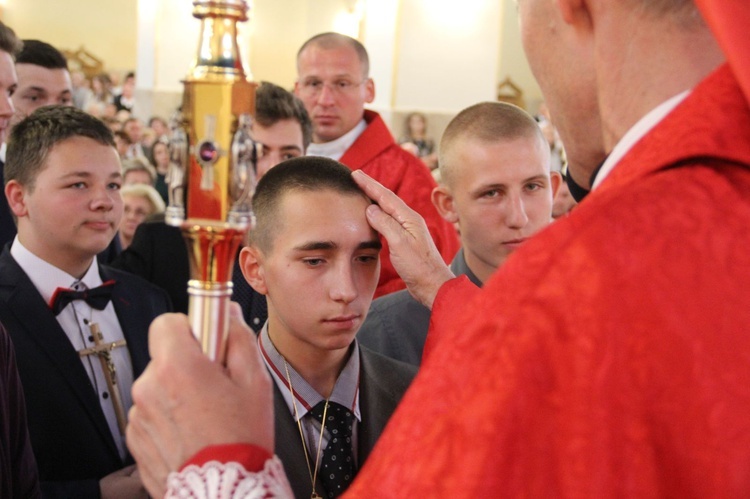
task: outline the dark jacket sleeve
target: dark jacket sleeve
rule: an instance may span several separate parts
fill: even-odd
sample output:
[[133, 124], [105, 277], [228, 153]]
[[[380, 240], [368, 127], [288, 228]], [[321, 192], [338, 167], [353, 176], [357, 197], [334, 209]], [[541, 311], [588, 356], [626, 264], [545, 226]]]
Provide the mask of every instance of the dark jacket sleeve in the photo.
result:
[[187, 283], [190, 276], [187, 248], [179, 228], [167, 225], [162, 221], [156, 220], [140, 224], [129, 247], [122, 251], [115, 260], [111, 262], [110, 266], [136, 275], [165, 290], [169, 296], [175, 312], [187, 313], [188, 305]]
[[0, 432], [0, 497], [31, 498], [41, 497], [37, 468], [32, 449], [28, 432], [25, 402], [21, 382], [18, 374], [12, 342], [1, 324], [0, 327]]

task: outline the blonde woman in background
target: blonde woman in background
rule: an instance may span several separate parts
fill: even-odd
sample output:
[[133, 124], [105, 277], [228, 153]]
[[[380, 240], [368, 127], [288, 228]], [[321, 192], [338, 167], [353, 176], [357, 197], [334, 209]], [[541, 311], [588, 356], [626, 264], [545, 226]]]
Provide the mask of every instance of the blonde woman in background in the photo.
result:
[[161, 197], [158, 193], [152, 186], [143, 184], [124, 185], [120, 192], [123, 199], [124, 209], [122, 218], [119, 229], [119, 236], [122, 249], [126, 249], [130, 244], [137, 228], [147, 217], [164, 212], [165, 208], [165, 204]]

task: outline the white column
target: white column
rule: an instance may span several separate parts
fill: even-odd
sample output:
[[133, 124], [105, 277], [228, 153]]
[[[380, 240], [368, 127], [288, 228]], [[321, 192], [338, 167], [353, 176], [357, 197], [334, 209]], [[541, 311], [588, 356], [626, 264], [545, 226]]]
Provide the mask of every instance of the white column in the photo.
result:
[[398, 51], [399, 29], [398, 22], [401, 0], [369, 0], [366, 4], [363, 43], [367, 49], [370, 60], [370, 76], [375, 80], [376, 95], [371, 107], [381, 113], [386, 123], [390, 122], [391, 111], [394, 104], [395, 90], [399, 76], [398, 69]]
[[535, 112], [542, 98], [540, 89], [530, 69], [522, 47], [520, 29], [518, 21], [517, 7], [514, 0], [501, 0], [502, 10], [501, 23], [500, 56], [497, 77], [497, 82], [502, 82], [508, 77], [523, 90], [527, 111]]
[[200, 21], [192, 17], [192, 2], [188, 0], [137, 0], [138, 33], [137, 62], [136, 115], [146, 121], [150, 116], [157, 115], [168, 119], [181, 102], [182, 92], [182, 80], [192, 65], [197, 47], [200, 28]]

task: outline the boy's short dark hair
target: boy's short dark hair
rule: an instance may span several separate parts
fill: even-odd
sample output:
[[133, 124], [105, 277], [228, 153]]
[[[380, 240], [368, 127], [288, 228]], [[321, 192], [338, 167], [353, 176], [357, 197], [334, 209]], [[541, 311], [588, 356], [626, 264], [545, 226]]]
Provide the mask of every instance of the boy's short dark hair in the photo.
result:
[[367, 198], [364, 193], [352, 178], [350, 169], [342, 164], [329, 158], [310, 156], [304, 156], [284, 161], [270, 169], [261, 179], [258, 183], [253, 200], [253, 209], [256, 219], [256, 225], [250, 235], [252, 242], [264, 251], [269, 251], [272, 246], [272, 234], [273, 228], [282, 225], [283, 221], [277, 220], [277, 212], [281, 201], [287, 193], [296, 191], [311, 192], [330, 190], [338, 194], [361, 196]]
[[262, 82], [256, 92], [256, 120], [262, 127], [269, 127], [282, 120], [292, 119], [300, 123], [302, 131], [304, 149], [306, 150], [312, 139], [312, 123], [304, 106], [300, 99], [290, 92], [279, 86], [268, 82]]
[[88, 137], [103, 145], [115, 147], [112, 132], [101, 120], [73, 107], [55, 105], [40, 108], [13, 127], [9, 137], [4, 171], [5, 181], [15, 180], [22, 185], [33, 188], [34, 182], [50, 151], [57, 144], [72, 137]]
[[22, 49], [23, 44], [12, 29], [0, 21], [0, 50], [8, 53], [15, 58], [16, 56]]
[[68, 69], [67, 61], [62, 53], [53, 46], [45, 42], [38, 40], [29, 39], [23, 41], [23, 47], [16, 57], [16, 64], [25, 63], [43, 67], [49, 69]]

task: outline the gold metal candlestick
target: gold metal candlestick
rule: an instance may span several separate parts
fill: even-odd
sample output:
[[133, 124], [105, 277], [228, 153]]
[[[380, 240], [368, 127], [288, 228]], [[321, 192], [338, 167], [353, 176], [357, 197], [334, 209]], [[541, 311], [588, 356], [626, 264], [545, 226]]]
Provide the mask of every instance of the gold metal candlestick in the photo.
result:
[[213, 360], [224, 363], [229, 302], [232, 292], [232, 271], [237, 252], [252, 224], [251, 199], [256, 181], [257, 149], [250, 132], [255, 100], [255, 84], [247, 80], [241, 61], [237, 41], [237, 22], [248, 20], [246, 0], [194, 0], [193, 16], [201, 20], [201, 35], [195, 64], [184, 81], [184, 92], [181, 112], [173, 120], [173, 136], [171, 146], [172, 163], [167, 180], [169, 187], [169, 206], [166, 213], [166, 223], [181, 227], [188, 246], [191, 276], [188, 286], [190, 323], [206, 354]]

